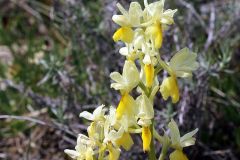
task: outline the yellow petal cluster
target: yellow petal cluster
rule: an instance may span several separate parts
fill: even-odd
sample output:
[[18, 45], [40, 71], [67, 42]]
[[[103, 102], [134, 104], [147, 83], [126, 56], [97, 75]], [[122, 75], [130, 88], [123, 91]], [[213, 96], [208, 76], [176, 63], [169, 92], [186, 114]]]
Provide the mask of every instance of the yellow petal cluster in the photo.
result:
[[[117, 106], [111, 106], [108, 108], [103, 105], [98, 106], [92, 113], [84, 110], [79, 116], [90, 121], [90, 125], [87, 129], [87, 135], [79, 134], [75, 150], [70, 150], [66, 149], [65, 153], [69, 155], [72, 159], [81, 160], [93, 160], [98, 159], [103, 160], [118, 160], [122, 149], [129, 151], [134, 143], [132, 138], [132, 134], [141, 134], [143, 151], [152, 154], [152, 145], [155, 137], [161, 143], [162, 149], [161, 160], [166, 155], [169, 148], [175, 149], [170, 155], [170, 160], [188, 160], [186, 156], [182, 151], [184, 147], [194, 145], [196, 139], [192, 137], [199, 130], [195, 129], [181, 137], [176, 121], [172, 120], [168, 125], [169, 132], [165, 132], [162, 137], [157, 133], [154, 127], [154, 98], [159, 90], [164, 100], [166, 100], [170, 97], [173, 103], [178, 103], [180, 96], [178, 82], [178, 78], [188, 78], [192, 76], [192, 72], [198, 68], [198, 64], [196, 60], [197, 54], [192, 52], [188, 48], [184, 48], [179, 51], [168, 61], [162, 59], [160, 53], [163, 44], [164, 32], [168, 26], [174, 23], [173, 17], [177, 10], [168, 9], [164, 10], [164, 4], [165, 0], [160, 0], [149, 4], [147, 0], [144, 0], [144, 8], [137, 2], [131, 2], [128, 11], [119, 3], [116, 5], [120, 12], [120, 14], [112, 16], [112, 20], [120, 26], [115, 32], [112, 37], [115, 42], [120, 41], [125, 44], [118, 52], [126, 58], [121, 73], [115, 71], [110, 74], [112, 88], [118, 91], [121, 97]], [[159, 78], [160, 72], [165, 73], [164, 78]], [[161, 85], [158, 79], [163, 79]]]

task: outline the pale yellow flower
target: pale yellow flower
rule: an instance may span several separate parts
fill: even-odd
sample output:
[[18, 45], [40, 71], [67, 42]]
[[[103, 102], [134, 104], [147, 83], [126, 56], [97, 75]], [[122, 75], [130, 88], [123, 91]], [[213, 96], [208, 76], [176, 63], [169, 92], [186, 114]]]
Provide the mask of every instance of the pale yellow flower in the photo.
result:
[[161, 48], [163, 39], [163, 29], [166, 28], [165, 25], [170, 25], [174, 23], [173, 17], [174, 13], [178, 10], [174, 9], [176, 10], [167, 9], [169, 10], [164, 10], [164, 4], [165, 0], [161, 0], [150, 4], [148, 4], [147, 0], [144, 0], [145, 8], [143, 15], [144, 23], [142, 23], [142, 25], [147, 27], [146, 30], [146, 34], [152, 42], [154, 45], [156, 49], [157, 49]]
[[157, 49], [161, 48], [163, 40], [163, 31], [162, 26], [159, 22], [155, 22], [155, 23], [148, 27], [147, 27], [145, 32], [148, 37], [150, 37], [151, 40], [151, 37], [153, 41], [152, 42]]
[[182, 151], [184, 147], [187, 147], [195, 144], [195, 141], [196, 139], [192, 137], [197, 133], [198, 129], [196, 129], [186, 134], [182, 137], [181, 138], [180, 133], [177, 125], [175, 121], [172, 119], [170, 123], [168, 125], [169, 130], [170, 128], [171, 145], [175, 150], [175, 151], [170, 154], [170, 160], [188, 160], [187, 156]]
[[138, 27], [140, 25], [141, 21], [141, 19], [143, 12], [141, 8], [141, 5], [137, 2], [131, 2], [130, 4], [129, 11], [127, 11], [123, 8], [121, 4], [117, 3], [117, 6], [120, 11], [123, 14], [121, 15], [113, 15], [112, 20], [119, 25], [123, 27]]
[[93, 149], [95, 145], [94, 141], [93, 141], [86, 136], [81, 134], [79, 134], [77, 141], [77, 146], [76, 144], [75, 150], [71, 150], [67, 149], [63, 151], [71, 157], [71, 158], [79, 160], [93, 160], [93, 156], [94, 154]]
[[149, 151], [150, 147], [151, 140], [152, 136], [151, 135], [150, 126], [152, 123], [152, 119], [154, 118], [154, 114], [153, 105], [150, 99], [143, 93], [142, 95], [138, 97], [136, 101], [139, 108], [138, 115], [137, 115], [139, 118], [138, 124], [142, 126], [142, 132], [143, 150], [145, 151]]
[[126, 92], [127, 93], [131, 91], [131, 90], [137, 86], [140, 80], [140, 78], [138, 70], [134, 62], [132, 61], [126, 60], [123, 69], [123, 71], [122, 76], [120, 73], [116, 72], [112, 72], [110, 75], [111, 79], [115, 81], [115, 83], [112, 83], [111, 86], [113, 88], [116, 90], [119, 90], [124, 93]]
[[133, 2], [130, 4], [129, 11], [126, 11], [118, 2], [117, 6], [122, 14], [123, 15], [115, 15], [112, 17], [113, 21], [121, 26], [114, 34], [113, 37], [113, 39], [115, 42], [120, 40], [127, 43], [131, 43], [133, 39], [134, 35], [134, 30], [133, 32], [132, 27], [136, 27], [140, 25], [140, 24], [142, 13], [141, 5], [137, 2]]
[[137, 117], [140, 119], [138, 123], [139, 125], [144, 126], [149, 126], [151, 124], [151, 120], [154, 118], [154, 114], [153, 105], [152, 101], [143, 93], [143, 94], [139, 96], [136, 100], [137, 105], [139, 109]]
[[79, 116], [91, 121], [97, 121], [102, 120], [104, 119], [104, 115], [106, 111], [105, 109], [104, 111], [104, 105], [100, 105], [102, 106], [99, 106], [94, 110], [92, 114], [86, 111], [81, 112]]
[[168, 68], [166, 68], [170, 75], [170, 77], [165, 78], [162, 83], [160, 87], [160, 91], [162, 95], [164, 100], [167, 100], [169, 96], [172, 98], [172, 102], [175, 103], [179, 101], [179, 92], [177, 80], [177, 77], [187, 78], [192, 76], [192, 72], [196, 70], [198, 67], [198, 63], [196, 60], [197, 54], [192, 52], [190, 52], [188, 48], [184, 48], [182, 49], [174, 55], [170, 61], [168, 66], [165, 66]]
[[192, 72], [196, 70], [197, 69], [199, 65], [197, 61], [196, 62], [197, 54], [193, 52], [192, 52], [187, 48], [183, 48], [175, 54], [172, 58], [169, 63], [169, 66], [174, 74], [177, 76], [175, 77], [181, 77], [183, 78], [192, 77]]
[[111, 126], [111, 122], [109, 118], [108, 117], [104, 125], [104, 138], [103, 142], [106, 144], [112, 144], [111, 146], [107, 145], [107, 147], [111, 147], [107, 149], [109, 149], [109, 156], [113, 158], [114, 155], [110, 155], [112, 151], [114, 152], [119, 150], [119, 147], [122, 146], [125, 150], [129, 150], [133, 144], [133, 141], [129, 133], [124, 131], [124, 128], [122, 127], [119, 128], [118, 131], [114, 129], [114, 126]]
[[198, 129], [196, 129], [186, 134], [182, 137], [181, 138], [180, 133], [177, 125], [175, 121], [172, 119], [170, 123], [169, 122], [168, 127], [170, 130], [170, 135], [171, 139], [172, 147], [179, 150], [182, 150], [182, 148], [190, 146], [195, 144], [196, 139], [192, 137], [197, 133]]
[[147, 25], [155, 23], [155, 22], [166, 25], [170, 25], [174, 23], [173, 17], [175, 13], [176, 11], [177, 13], [177, 9], [171, 10], [173, 9], [170, 9], [164, 10], [164, 4], [165, 0], [160, 0], [156, 2], [154, 2], [150, 4], [148, 4], [147, 0], [144, 0], [145, 9], [143, 15], [145, 24], [141, 24], [146, 26], [148, 26]]

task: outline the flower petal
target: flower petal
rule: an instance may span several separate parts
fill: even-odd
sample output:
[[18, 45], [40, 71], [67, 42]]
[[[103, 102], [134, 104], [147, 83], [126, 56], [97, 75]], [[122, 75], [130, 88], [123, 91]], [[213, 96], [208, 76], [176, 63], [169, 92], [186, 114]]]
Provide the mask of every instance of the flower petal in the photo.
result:
[[195, 144], [195, 141], [196, 139], [192, 137], [198, 132], [198, 129], [196, 129], [186, 134], [182, 137], [180, 139], [181, 146], [184, 147], [190, 146]]
[[72, 159], [77, 159], [80, 155], [80, 153], [74, 150], [65, 149], [64, 152], [69, 155]]
[[82, 111], [84, 112], [81, 112], [79, 116], [91, 121], [95, 118], [94, 117], [93, 114], [90, 113], [86, 111]]
[[172, 77], [168, 77], [164, 79], [160, 87], [160, 91], [164, 100], [167, 100], [169, 96], [172, 98], [172, 102], [175, 103], [177, 103], [179, 100], [179, 91], [177, 82], [176, 78], [171, 76]]
[[179, 147], [180, 145], [180, 133], [178, 127], [176, 123], [172, 118], [171, 121], [168, 125], [169, 130], [170, 128], [170, 133], [171, 141], [173, 145]]
[[170, 61], [169, 65], [170, 67], [175, 73], [177, 77], [191, 77], [192, 75], [192, 71], [196, 70], [198, 67], [198, 62], [196, 60], [197, 54], [192, 52], [190, 52], [188, 48], [183, 48], [174, 55]]

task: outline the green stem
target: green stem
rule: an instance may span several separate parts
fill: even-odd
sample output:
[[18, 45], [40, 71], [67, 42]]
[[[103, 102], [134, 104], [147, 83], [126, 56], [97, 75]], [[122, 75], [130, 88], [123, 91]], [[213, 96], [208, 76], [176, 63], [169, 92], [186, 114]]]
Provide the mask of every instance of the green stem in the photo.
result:
[[166, 62], [161, 59], [160, 55], [157, 55], [157, 59], [159, 63], [162, 67], [164, 69], [171, 75], [174, 75], [172, 70], [171, 69], [166, 63]]
[[147, 96], [148, 93], [148, 88], [142, 83], [144, 82], [140, 82], [138, 85], [144, 92]]
[[166, 153], [165, 152], [161, 152], [160, 156], [158, 160], [164, 160], [166, 156]]
[[164, 140], [163, 138], [165, 137], [159, 135], [157, 131], [154, 129], [153, 130], [153, 135], [162, 145]]
[[162, 144], [162, 148], [161, 153], [158, 160], [164, 160], [167, 154], [168, 149], [169, 149], [171, 142], [170, 144], [170, 139], [168, 138], [166, 134], [162, 137], [161, 136]]

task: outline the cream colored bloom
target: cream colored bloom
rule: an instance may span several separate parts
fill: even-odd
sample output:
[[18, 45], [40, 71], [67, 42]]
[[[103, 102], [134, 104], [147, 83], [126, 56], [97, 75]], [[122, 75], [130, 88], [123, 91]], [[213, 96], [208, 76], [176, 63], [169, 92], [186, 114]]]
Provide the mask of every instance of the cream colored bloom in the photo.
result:
[[93, 112], [93, 114], [90, 113], [86, 111], [82, 111], [84, 112], [80, 113], [80, 117], [82, 117], [88, 120], [93, 121], [97, 121], [102, 120], [104, 119], [104, 115], [106, 111], [105, 109], [104, 111], [104, 105], [100, 105], [102, 106], [98, 106]]
[[155, 50], [153, 44], [149, 43], [144, 43], [142, 46], [142, 51], [144, 54], [143, 63], [147, 65], [150, 64], [152, 64], [154, 67], [157, 63], [156, 55], [157, 56], [159, 54], [157, 50]]
[[170, 154], [170, 160], [188, 160], [187, 156], [183, 153], [183, 148], [186, 147], [190, 146], [195, 144], [195, 141], [196, 139], [192, 137], [197, 133], [198, 129], [196, 129], [186, 134], [182, 137], [181, 138], [180, 133], [177, 125], [175, 121], [172, 119], [170, 123], [168, 125], [169, 130], [170, 128], [171, 145], [171, 146], [176, 150]]
[[123, 133], [124, 133], [124, 129], [122, 128], [121, 128], [117, 131], [113, 128], [114, 127], [109, 124], [112, 122], [106, 121], [104, 125], [104, 141], [102, 141], [106, 144], [111, 142], [112, 144], [116, 144], [116, 140], [122, 137]]
[[170, 9], [164, 10], [164, 6], [165, 0], [161, 0], [150, 4], [148, 4], [147, 0], [144, 0], [145, 9], [143, 15], [145, 24], [142, 25], [148, 25], [157, 22], [161, 24], [163, 24], [170, 25], [174, 23], [173, 17], [175, 13], [176, 11], [177, 13], [177, 9], [171, 10], [173, 9]]
[[192, 52], [190, 52], [188, 48], [183, 48], [174, 55], [170, 61], [168, 66], [166, 66], [168, 71], [170, 75], [170, 77], [165, 78], [162, 83], [160, 87], [160, 91], [162, 95], [164, 100], [167, 100], [169, 96], [172, 98], [172, 102], [175, 103], [179, 101], [179, 92], [177, 80], [177, 77], [185, 78], [190, 77], [192, 76], [192, 72], [196, 70], [198, 67], [198, 63], [196, 60], [197, 54]]
[[111, 86], [113, 88], [116, 90], [120, 90], [121, 92], [125, 92], [127, 93], [131, 91], [131, 90], [137, 86], [140, 80], [139, 73], [137, 68], [134, 62], [132, 61], [126, 60], [123, 68], [123, 72], [122, 75], [120, 73], [116, 72], [112, 72], [110, 75], [111, 79], [115, 81], [115, 83], [112, 83]]
[[130, 44], [125, 47], [120, 48], [119, 53], [124, 56], [125, 56], [127, 60], [134, 61], [138, 58], [139, 58], [140, 54], [137, 50], [135, 50], [132, 44]]
[[111, 122], [107, 120], [104, 126], [104, 141], [103, 141], [105, 144], [113, 144], [114, 148], [111, 148], [111, 145], [110, 146], [109, 151], [113, 149], [114, 149], [113, 151], [119, 150], [119, 147], [122, 146], [125, 150], [129, 150], [133, 144], [133, 141], [129, 133], [124, 131], [124, 128], [122, 127], [119, 128], [118, 131], [114, 129], [114, 126], [110, 126]]
[[138, 97], [136, 101], [138, 106], [139, 106], [139, 110], [138, 115], [139, 119], [138, 124], [142, 126], [142, 132], [143, 150], [145, 151], [149, 151], [150, 147], [151, 139], [152, 139], [152, 135], [150, 130], [150, 126], [152, 123], [152, 119], [154, 118], [154, 114], [153, 105], [150, 99], [143, 93], [143, 94]]
[[143, 47], [145, 44], [145, 34], [143, 29], [142, 28], [139, 28], [135, 29], [134, 33], [134, 37], [132, 43], [128, 44], [126, 44], [126, 46], [121, 48], [119, 51], [120, 54], [124, 56], [129, 60], [135, 61], [134, 60], [138, 58], [139, 58], [142, 53], [141, 51]]
[[190, 146], [195, 144], [195, 141], [196, 139], [192, 137], [197, 133], [198, 129], [196, 129], [184, 135], [185, 136], [180, 137], [180, 133], [177, 125], [175, 121], [172, 119], [170, 123], [169, 122], [168, 127], [170, 130], [170, 135], [171, 139], [172, 147], [179, 150], [182, 150], [182, 148]]
[[139, 96], [136, 100], [137, 105], [139, 108], [138, 115], [136, 116], [138, 116], [140, 120], [139, 120], [138, 124], [142, 126], [149, 126], [151, 123], [151, 121], [154, 117], [154, 113], [152, 101], [143, 93], [143, 94]]
[[151, 40], [155, 47], [157, 49], [161, 48], [163, 39], [163, 29], [166, 28], [165, 25], [170, 25], [174, 23], [173, 17], [175, 12], [178, 10], [174, 9], [176, 10], [172, 10], [170, 9], [164, 10], [164, 4], [165, 0], [161, 0], [150, 4], [148, 4], [147, 0], [144, 0], [145, 9], [143, 13], [144, 24], [143, 22], [142, 25], [146, 27], [146, 32], [145, 32], [149, 40], [150, 39]]
[[126, 43], [131, 43], [133, 39], [134, 35], [134, 30], [133, 32], [132, 27], [136, 27], [140, 25], [142, 14], [143, 10], [142, 12], [141, 5], [137, 2], [133, 2], [130, 4], [129, 11], [126, 11], [118, 2], [117, 6], [120, 11], [123, 14], [121, 15], [114, 15], [112, 18], [113, 21], [121, 26], [118, 30], [114, 33], [113, 38], [114, 41], [118, 41], [120, 40]]
[[121, 4], [117, 3], [117, 6], [120, 11], [123, 14], [121, 15], [114, 15], [112, 18], [113, 21], [119, 25], [123, 27], [138, 27], [140, 25], [141, 21], [141, 17], [143, 12], [141, 8], [141, 5], [137, 2], [131, 2], [130, 4], [129, 11], [127, 11], [123, 8]]
[[[111, 137], [112, 138], [107, 138], [104, 140], [106, 141], [110, 141], [106, 139], [110, 139], [111, 142], [119, 147], [122, 146], [125, 150], [129, 150], [133, 144], [133, 141], [129, 133], [128, 129], [136, 125], [136, 120], [134, 116], [132, 114], [131, 116], [123, 115], [124, 116], [120, 119], [117, 119], [116, 116], [116, 109], [112, 107], [110, 109], [110, 114], [107, 116], [106, 117], [107, 121], [110, 123], [109, 126], [110, 128], [110, 124], [114, 129], [118, 130], [118, 132], [114, 131], [108, 134], [109, 133], [104, 133], [109, 136], [106, 137]], [[107, 130], [107, 126], [105, 126], [105, 130]]]
[[180, 77], [184, 78], [193, 76], [192, 75], [192, 72], [196, 70], [198, 67], [199, 66], [197, 60], [196, 62], [197, 54], [193, 52], [192, 52], [187, 48], [183, 48], [175, 54], [172, 58], [169, 63], [169, 66], [174, 74], [177, 76], [175, 77]]
[[79, 134], [77, 141], [77, 146], [76, 144], [75, 150], [71, 150], [67, 149], [63, 151], [71, 157], [71, 158], [79, 160], [93, 160], [93, 154], [94, 156], [93, 148], [95, 147], [95, 143], [90, 139], [86, 136], [81, 134]]

